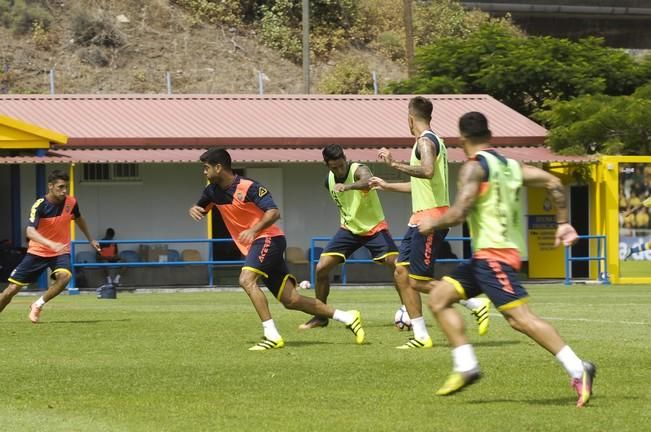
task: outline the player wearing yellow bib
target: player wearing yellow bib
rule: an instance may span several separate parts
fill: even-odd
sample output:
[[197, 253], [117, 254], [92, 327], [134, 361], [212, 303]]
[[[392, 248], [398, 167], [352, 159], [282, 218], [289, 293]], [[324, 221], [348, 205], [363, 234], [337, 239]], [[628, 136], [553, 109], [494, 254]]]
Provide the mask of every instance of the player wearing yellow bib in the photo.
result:
[[[435, 262], [439, 249], [449, 230], [441, 229], [427, 235], [421, 235], [416, 227], [426, 217], [433, 217], [445, 213], [449, 207], [447, 150], [442, 139], [431, 130], [430, 125], [433, 107], [431, 101], [418, 95], [410, 100], [408, 121], [411, 133], [416, 137], [409, 164], [400, 163], [394, 160], [389, 150], [382, 148], [377, 156], [391, 167], [410, 176], [410, 181], [402, 183], [388, 183], [376, 176], [369, 181], [372, 187], [381, 190], [411, 193], [412, 203], [412, 213], [407, 230], [400, 245], [400, 252], [394, 274], [395, 281], [412, 323], [413, 337], [397, 349], [428, 348], [433, 346], [422, 315], [422, 306], [419, 292], [428, 293], [430, 288], [429, 282], [433, 279]], [[488, 308], [490, 303], [484, 299], [470, 299], [462, 303], [470, 309], [478, 322], [480, 335], [485, 334], [488, 328]]]
[[578, 394], [577, 406], [584, 406], [590, 399], [596, 368], [592, 363], [581, 360], [564, 341], [553, 326], [533, 313], [528, 305], [528, 294], [515, 276], [520, 267], [520, 253], [523, 243], [519, 195], [521, 186], [546, 187], [557, 208], [556, 244], [572, 245], [577, 239], [576, 231], [567, 221], [568, 214], [563, 186], [555, 176], [542, 170], [504, 157], [488, 146], [491, 136], [485, 115], [471, 111], [460, 118], [459, 125], [462, 145], [469, 159], [460, 170], [457, 196], [454, 205], [444, 215], [420, 221], [419, 230], [423, 235], [454, 226], [468, 220], [475, 252], [471, 262], [460, 266], [440, 281], [434, 282], [429, 298], [429, 306], [452, 347], [453, 372], [436, 394], [449, 395], [480, 379], [480, 369], [474, 351], [465, 334], [463, 319], [452, 306], [459, 300], [485, 293], [513, 328], [525, 334], [556, 357], [571, 377], [571, 384]]
[[[627, 247], [627, 248], [624, 260], [628, 260], [633, 254], [637, 254], [646, 251], [651, 250], [651, 240], [633, 247]], [[624, 213], [623, 217], [633, 214], [642, 209], [651, 208], [651, 196], [644, 200], [644, 201], [634, 208]]]
[[[330, 291], [330, 273], [334, 267], [345, 261], [359, 248], [366, 247], [370, 251], [374, 261], [385, 265], [394, 271], [398, 250], [391, 236], [377, 192], [369, 189], [368, 183], [372, 175], [368, 167], [361, 164], [348, 162], [341, 146], [332, 143], [322, 150], [324, 161], [330, 170], [325, 185], [339, 210], [340, 216], [340, 227], [321, 255], [316, 268], [316, 278], [315, 295], [325, 304]], [[315, 316], [298, 328], [303, 330], [318, 327], [325, 327], [329, 323], [328, 318]]]

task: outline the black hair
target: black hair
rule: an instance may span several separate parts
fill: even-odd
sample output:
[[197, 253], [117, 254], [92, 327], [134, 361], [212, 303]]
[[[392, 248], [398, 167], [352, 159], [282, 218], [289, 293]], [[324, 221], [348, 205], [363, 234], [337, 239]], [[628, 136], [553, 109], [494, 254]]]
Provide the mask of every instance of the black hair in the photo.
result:
[[345, 160], [345, 155], [343, 149], [340, 145], [336, 144], [328, 144], [322, 151], [323, 158], [326, 163], [330, 161], [336, 160], [344, 158]]
[[69, 179], [69, 178], [68, 174], [60, 170], [53, 170], [48, 176], [48, 183], [52, 183], [56, 181], [57, 180], [62, 180], [68, 183]]
[[488, 140], [491, 138], [492, 134], [488, 126], [487, 118], [481, 112], [468, 112], [459, 119], [459, 129], [462, 136], [474, 140]]
[[105, 235], [105, 239], [113, 239], [115, 235], [115, 232], [113, 228], [107, 228]]
[[220, 148], [211, 148], [205, 152], [200, 156], [200, 160], [202, 163], [206, 163], [212, 166], [219, 164], [224, 168], [231, 171], [231, 157], [227, 150]]
[[430, 121], [432, 116], [433, 106], [432, 102], [428, 99], [422, 96], [416, 96], [409, 101], [409, 113], [423, 120]]

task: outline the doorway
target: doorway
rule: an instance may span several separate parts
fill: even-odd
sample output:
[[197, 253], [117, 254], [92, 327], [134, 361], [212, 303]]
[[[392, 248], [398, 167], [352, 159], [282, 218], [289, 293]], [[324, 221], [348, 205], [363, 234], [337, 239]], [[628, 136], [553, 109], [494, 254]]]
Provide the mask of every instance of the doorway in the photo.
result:
[[[575, 185], [570, 187], [570, 222], [579, 235], [586, 235], [590, 234], [589, 217], [589, 187], [586, 185]], [[572, 278], [589, 278], [590, 261], [572, 261]], [[571, 247], [572, 257], [586, 257], [590, 255], [590, 241], [586, 240], [581, 240]]]

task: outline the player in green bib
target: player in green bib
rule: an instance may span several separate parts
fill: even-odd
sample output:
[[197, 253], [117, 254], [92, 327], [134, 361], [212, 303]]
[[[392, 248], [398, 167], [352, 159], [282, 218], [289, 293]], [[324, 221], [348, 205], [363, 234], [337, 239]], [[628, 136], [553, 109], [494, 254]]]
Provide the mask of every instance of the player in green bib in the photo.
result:
[[[316, 268], [316, 278], [315, 295], [325, 304], [330, 291], [330, 274], [334, 267], [344, 262], [359, 248], [366, 247], [370, 252], [375, 262], [385, 265], [394, 271], [398, 250], [391, 236], [377, 192], [369, 189], [368, 182], [373, 175], [367, 166], [361, 164], [348, 162], [341, 146], [332, 143], [323, 149], [322, 154], [329, 171], [325, 184], [340, 213], [340, 227], [321, 255]], [[327, 317], [315, 316], [298, 328], [302, 330], [327, 326], [329, 321]]]
[[569, 223], [564, 188], [559, 179], [548, 172], [504, 157], [489, 145], [491, 136], [486, 117], [479, 112], [470, 112], [460, 118], [459, 127], [464, 150], [469, 159], [460, 170], [457, 196], [454, 205], [442, 216], [421, 221], [418, 229], [423, 235], [468, 221], [474, 248], [473, 260], [469, 263], [461, 265], [441, 281], [433, 282], [429, 298], [429, 306], [452, 347], [453, 372], [436, 394], [449, 395], [480, 379], [479, 363], [464, 331], [463, 318], [453, 309], [453, 304], [463, 299], [485, 293], [514, 329], [525, 334], [556, 357], [571, 378], [571, 385], [578, 394], [577, 407], [583, 407], [591, 397], [593, 380], [596, 374], [596, 367], [590, 362], [581, 360], [565, 342], [553, 326], [533, 313], [528, 305], [528, 295], [515, 274], [520, 268], [520, 254], [523, 247], [522, 206], [519, 200], [521, 186], [547, 188], [557, 210], [556, 245], [563, 244], [567, 247], [577, 241], [577, 233]]
[[[411, 193], [412, 211], [407, 230], [400, 245], [400, 252], [394, 274], [394, 278], [412, 322], [413, 336], [397, 349], [430, 348], [434, 345], [426, 327], [422, 312], [420, 292], [428, 293], [434, 274], [434, 267], [439, 250], [449, 230], [444, 229], [424, 235], [419, 234], [417, 226], [425, 217], [433, 217], [445, 213], [449, 206], [448, 183], [448, 167], [447, 150], [443, 141], [430, 127], [433, 108], [431, 101], [424, 97], [418, 96], [410, 99], [408, 120], [411, 133], [417, 138], [412, 149], [409, 165], [396, 161], [388, 149], [382, 147], [377, 156], [391, 167], [402, 173], [409, 175], [411, 181], [400, 183], [388, 183], [376, 176], [369, 181], [372, 187], [381, 190]], [[461, 304], [471, 310], [477, 321], [480, 335], [487, 333], [489, 321], [488, 314], [490, 301], [483, 299], [469, 299]]]

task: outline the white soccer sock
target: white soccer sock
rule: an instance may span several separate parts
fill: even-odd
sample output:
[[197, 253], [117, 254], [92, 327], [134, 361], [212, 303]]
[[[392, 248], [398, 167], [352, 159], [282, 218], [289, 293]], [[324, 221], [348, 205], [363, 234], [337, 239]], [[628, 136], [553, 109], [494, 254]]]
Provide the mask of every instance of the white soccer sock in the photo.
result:
[[471, 344], [466, 344], [453, 349], [452, 351], [453, 361], [453, 371], [463, 373], [480, 368], [473, 348]]
[[41, 296], [35, 303], [37, 307], [41, 308], [45, 305], [46, 301], [45, 301], [43, 296]]
[[112, 283], [111, 277], [109, 276], [107, 276], [107, 283], [110, 284]]
[[115, 284], [119, 284], [120, 276], [119, 274], [114, 277], [114, 282]]
[[348, 312], [335, 309], [333, 316], [333, 319], [346, 325], [351, 325], [355, 318], [352, 314]]
[[282, 338], [278, 331], [272, 318], [268, 320], [262, 322], [263, 329], [264, 333], [264, 336], [268, 339], [273, 341], [277, 341]]
[[570, 347], [566, 345], [555, 355], [557, 359], [562, 365], [568, 374], [572, 378], [581, 378], [584, 369], [582, 360], [576, 355]]
[[484, 305], [484, 301], [481, 299], [475, 297], [465, 300], [460, 300], [459, 303], [470, 310], [482, 307]]
[[420, 341], [429, 339], [429, 335], [426, 326], [425, 321], [423, 316], [416, 318], [411, 318], [412, 329], [414, 334], [414, 338]]

